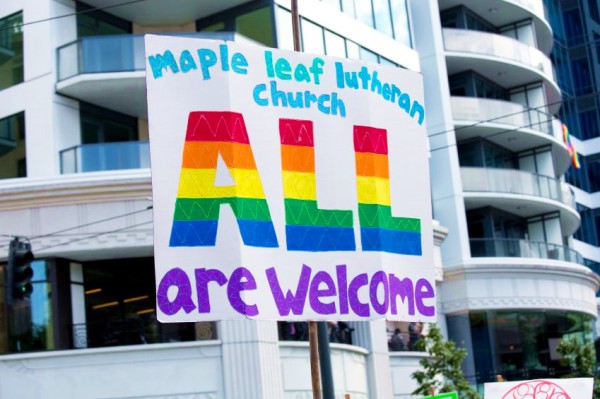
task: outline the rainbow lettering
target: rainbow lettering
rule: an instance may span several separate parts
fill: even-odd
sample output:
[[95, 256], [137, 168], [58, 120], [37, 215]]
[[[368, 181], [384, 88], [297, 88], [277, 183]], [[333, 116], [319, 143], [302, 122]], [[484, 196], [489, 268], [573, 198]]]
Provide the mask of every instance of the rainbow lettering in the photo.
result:
[[326, 210], [318, 208], [316, 192], [315, 159], [312, 121], [300, 120], [280, 119], [279, 126], [281, 149], [283, 192], [285, 208], [287, 250], [296, 251], [354, 251], [356, 247], [354, 235], [352, 210]]
[[363, 126], [354, 126], [354, 141], [357, 184], [359, 222], [361, 227], [362, 250], [367, 251], [380, 251], [399, 254], [422, 256], [421, 237], [421, 226], [420, 219], [413, 218], [395, 217], [391, 216], [391, 199], [390, 192], [387, 130]]
[[[231, 112], [192, 112], [189, 116], [183, 155], [182, 166], [169, 245], [172, 247], [215, 246], [221, 204], [230, 205], [237, 220], [241, 236], [245, 245], [259, 247], [278, 247], [277, 239], [261, 181], [255, 162], [242, 114]], [[215, 186], [219, 154], [225, 164], [235, 184], [226, 186]]]

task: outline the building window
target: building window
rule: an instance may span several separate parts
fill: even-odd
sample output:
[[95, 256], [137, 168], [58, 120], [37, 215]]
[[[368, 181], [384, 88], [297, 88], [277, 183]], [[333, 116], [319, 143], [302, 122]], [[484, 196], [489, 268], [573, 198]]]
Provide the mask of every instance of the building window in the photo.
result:
[[510, 96], [508, 91], [486, 78], [473, 71], [468, 71], [449, 76], [449, 81], [450, 91], [452, 96], [461, 96], [493, 99], [508, 100]]
[[89, 6], [80, 2], [76, 2], [77, 18], [77, 31], [78, 37], [112, 35], [132, 34], [132, 24], [128, 21], [115, 16], [101, 10], [96, 10]]
[[0, 90], [2, 90], [20, 83], [24, 81], [23, 56], [23, 33], [22, 29], [23, 17], [23, 12], [19, 12], [0, 19]]
[[25, 118], [24, 111], [2, 119], [0, 119], [0, 178], [9, 178], [26, 177], [27, 173], [26, 168], [26, 151], [25, 128]]
[[156, 318], [154, 265], [152, 258], [135, 258], [129, 259], [87, 262], [83, 264], [83, 280], [86, 323], [73, 326], [78, 336], [87, 336], [87, 347], [97, 347], [168, 342], [190, 341], [200, 339], [216, 339], [216, 330], [213, 323], [159, 323]]
[[593, 319], [590, 315], [574, 312], [549, 310], [545, 311], [524, 310], [520, 311], [488, 311], [473, 311], [463, 315], [447, 315], [449, 336], [458, 346], [466, 349], [468, 354], [463, 364], [463, 371], [473, 385], [496, 381], [499, 374], [507, 381], [553, 377], [558, 378], [572, 371], [568, 367], [561, 364], [556, 348], [561, 339], [575, 337], [584, 343], [593, 343]]
[[138, 139], [138, 130], [137, 119], [133, 117], [113, 111], [86, 103], [80, 102], [80, 109], [81, 131], [81, 140], [82, 144], [108, 143], [133, 141]]
[[461, 29], [474, 30], [486, 32], [497, 33], [498, 30], [490, 23], [468, 8], [463, 6], [460, 6], [452, 8], [440, 12], [442, 27]]
[[199, 20], [195, 23], [197, 31], [227, 31], [236, 32], [265, 45], [269, 47], [276, 47], [275, 34], [273, 20], [273, 6], [268, 2], [263, 0], [260, 0], [244, 4]]

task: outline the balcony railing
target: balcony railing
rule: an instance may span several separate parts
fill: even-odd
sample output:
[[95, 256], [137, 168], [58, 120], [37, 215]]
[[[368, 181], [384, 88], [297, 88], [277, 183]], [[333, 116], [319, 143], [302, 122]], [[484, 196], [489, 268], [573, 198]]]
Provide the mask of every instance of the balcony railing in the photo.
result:
[[[75, 41], [58, 48], [58, 82], [80, 74], [141, 71], [145, 69], [145, 58], [144, 35], [114, 35], [82, 37]], [[171, 35], [219, 40], [238, 41], [243, 37], [247, 42], [251, 40], [233, 32], [171, 32], [167, 34]]]
[[451, 99], [452, 114], [455, 121], [488, 121], [492, 123], [502, 124], [539, 131], [556, 138], [562, 141], [562, 126], [561, 121], [551, 115], [536, 109], [529, 109], [520, 104], [506, 101], [472, 97], [463, 97], [453, 96]]
[[554, 80], [554, 73], [550, 59], [542, 52], [535, 48], [520, 42], [512, 38], [496, 34], [471, 30], [443, 28], [444, 46], [447, 51], [462, 52], [501, 58], [529, 66], [538, 70], [549, 77]]
[[523, 239], [476, 238], [470, 238], [471, 257], [513, 257], [560, 260], [570, 262], [582, 264], [584, 260], [579, 253], [568, 247], [551, 243], [531, 241]]
[[516, 194], [541, 197], [561, 202], [575, 209], [574, 197], [568, 185], [554, 178], [520, 170], [472, 167], [461, 167], [461, 173], [464, 192], [490, 192]]
[[147, 141], [139, 142], [134, 141], [130, 142], [124, 142], [89, 144], [81, 145], [69, 148], [60, 152], [61, 170], [61, 174], [131, 169], [144, 168], [150, 168], [149, 145]]

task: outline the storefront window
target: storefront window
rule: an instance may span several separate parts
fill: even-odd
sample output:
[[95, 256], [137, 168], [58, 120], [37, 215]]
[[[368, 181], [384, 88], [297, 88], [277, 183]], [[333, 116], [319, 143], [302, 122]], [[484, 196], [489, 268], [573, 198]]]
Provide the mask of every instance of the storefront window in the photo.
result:
[[32, 284], [34, 288], [29, 299], [13, 300], [9, 312], [9, 352], [24, 352], [54, 349], [54, 316], [52, 310], [52, 285], [50, 279], [51, 263], [44, 260], [35, 260], [31, 265], [33, 272]]
[[541, 378], [558, 378], [570, 372], [569, 368], [562, 365], [556, 347], [562, 339], [575, 337], [585, 344], [593, 342], [593, 317], [586, 314], [563, 311], [543, 311], [526, 310], [522, 311], [478, 311], [469, 313], [470, 337], [462, 315], [447, 316], [449, 337], [469, 352], [464, 362], [465, 374], [472, 375], [473, 370], [477, 370], [473, 383], [482, 384], [486, 382], [496, 381], [499, 375], [506, 381]]
[[23, 34], [22, 30], [23, 16], [22, 11], [0, 19], [0, 91], [17, 84], [23, 82], [24, 78], [23, 65]]
[[216, 333], [213, 323], [177, 323], [161, 324], [156, 320], [154, 267], [152, 258], [137, 258], [131, 259], [89, 262], [83, 264], [83, 276], [86, 323], [82, 325], [76, 325], [74, 329], [78, 336], [87, 336], [87, 347], [95, 347], [189, 341], [200, 339], [215, 339]]

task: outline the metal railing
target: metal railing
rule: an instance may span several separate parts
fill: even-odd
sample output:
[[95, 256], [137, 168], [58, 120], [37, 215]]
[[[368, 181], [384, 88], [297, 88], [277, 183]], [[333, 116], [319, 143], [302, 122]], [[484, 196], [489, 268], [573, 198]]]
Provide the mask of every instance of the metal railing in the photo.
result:
[[471, 257], [513, 257], [560, 260], [574, 263], [583, 264], [583, 258], [577, 251], [565, 246], [544, 242], [531, 241], [524, 239], [483, 238], [471, 238], [470, 243]]
[[[88, 36], [78, 39], [57, 49], [58, 82], [80, 74], [140, 71], [145, 69], [145, 51], [143, 34], [129, 34], [123, 35]], [[234, 32], [171, 32], [165, 33], [172, 36], [202, 38], [218, 40], [255, 42]]]
[[448, 28], [444, 28], [443, 33], [445, 50], [449, 51], [469, 53], [496, 57], [519, 63], [531, 67], [540, 71], [555, 82], [555, 76], [551, 61], [544, 53], [534, 47], [525, 44], [507, 36], [491, 33], [471, 30]]
[[558, 179], [525, 171], [510, 169], [471, 167], [461, 167], [461, 174], [464, 192], [491, 192], [515, 194], [540, 197], [555, 200], [563, 203], [575, 209], [575, 204], [574, 197], [571, 190], [568, 185]]
[[104, 143], [79, 145], [67, 149], [60, 152], [61, 174], [130, 169], [145, 168], [150, 168], [149, 143], [146, 141], [133, 141], [129, 142]]

